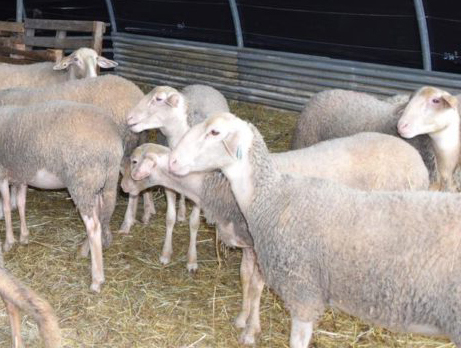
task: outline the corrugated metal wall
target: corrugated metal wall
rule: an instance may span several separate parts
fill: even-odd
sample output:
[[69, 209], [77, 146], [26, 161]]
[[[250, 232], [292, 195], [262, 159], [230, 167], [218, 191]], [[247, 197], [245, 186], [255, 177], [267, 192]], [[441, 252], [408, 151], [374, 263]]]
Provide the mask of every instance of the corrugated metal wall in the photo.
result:
[[309, 96], [324, 89], [339, 88], [365, 92], [384, 97], [400, 93], [409, 93], [421, 86], [428, 85], [436, 86], [452, 92], [461, 93], [461, 80], [457, 74], [434, 72], [428, 72], [421, 70], [333, 59], [322, 57], [246, 48], [239, 49], [235, 47], [152, 37], [122, 33], [113, 33], [114, 56], [119, 65], [117, 71], [120, 75], [135, 81], [151, 85], [168, 85], [179, 87], [196, 83], [207, 84], [213, 86], [225, 94], [228, 98], [242, 101], [258, 103], [268, 106], [297, 111], [302, 108]]

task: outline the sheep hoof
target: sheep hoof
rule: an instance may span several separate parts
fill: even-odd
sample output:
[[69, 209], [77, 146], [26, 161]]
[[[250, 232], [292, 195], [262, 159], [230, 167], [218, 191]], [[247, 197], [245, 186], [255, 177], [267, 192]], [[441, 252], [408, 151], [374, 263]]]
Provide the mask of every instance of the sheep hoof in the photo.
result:
[[145, 213], [147, 214], [144, 214], [141, 220], [144, 225], [147, 225], [149, 223], [150, 219], [153, 214], [149, 213]]
[[195, 263], [187, 263], [187, 268], [188, 272], [193, 273], [197, 272], [198, 268], [198, 266], [197, 262], [193, 262]]
[[5, 241], [3, 248], [3, 251], [6, 252], [10, 251], [15, 243], [15, 242], [14, 238], [12, 242]]
[[160, 257], [160, 262], [162, 265], [166, 265], [171, 262], [170, 261], [171, 258], [172, 257], [163, 255], [161, 256]]
[[90, 248], [88, 239], [87, 237], [81, 247], [80, 251], [79, 256], [83, 258], [87, 258], [89, 256]]
[[20, 236], [20, 244], [21, 244], [25, 245], [29, 243], [29, 237], [28, 235], [26, 236]]
[[130, 232], [131, 227], [133, 224], [134, 223], [129, 223], [125, 221], [124, 221], [121, 226], [119, 230], [118, 231], [119, 234], [129, 234]]
[[90, 287], [90, 290], [96, 292], [96, 293], [100, 293], [101, 289], [101, 283], [97, 282], [93, 282]]
[[245, 345], [254, 345], [255, 343], [255, 338], [254, 334], [249, 334], [251, 333], [244, 332], [239, 338], [239, 343]]
[[102, 239], [102, 245], [104, 248], [108, 248], [112, 242], [113, 238], [113, 236], [110, 230], [108, 230], [103, 234]]
[[234, 322], [234, 326], [237, 328], [242, 329], [246, 327], [246, 317], [247, 317], [244, 313], [240, 313], [242, 314], [239, 314], [237, 318], [236, 318]]

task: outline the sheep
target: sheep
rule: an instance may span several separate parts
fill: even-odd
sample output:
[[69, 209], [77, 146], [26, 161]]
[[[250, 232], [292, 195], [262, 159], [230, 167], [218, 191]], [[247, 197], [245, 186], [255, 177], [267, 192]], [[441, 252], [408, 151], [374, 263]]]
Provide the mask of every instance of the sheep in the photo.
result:
[[431, 140], [436, 159], [437, 169], [439, 176], [437, 182], [432, 185], [433, 189], [444, 190], [457, 191], [454, 174], [459, 162], [461, 141], [460, 143], [460, 111], [461, 105], [459, 101], [460, 96], [456, 97], [447, 92], [437, 88], [425, 86], [419, 89], [412, 96], [411, 100], [407, 103], [399, 120], [397, 126], [399, 134], [405, 139], [409, 139], [422, 134], [426, 134]]
[[[411, 108], [414, 114], [427, 112], [422, 109], [423, 103], [412, 102], [413, 98], [420, 99], [421, 93], [416, 92], [410, 99], [407, 105], [403, 103], [391, 103], [379, 100], [369, 94], [343, 90], [328, 90], [316, 94], [308, 102], [299, 117], [293, 134], [292, 145], [293, 149], [305, 147], [316, 143], [320, 141], [349, 135], [365, 131], [374, 131], [398, 136], [397, 126], [402, 110]], [[443, 169], [447, 166], [443, 161], [439, 162], [443, 157], [452, 157], [451, 153], [446, 155], [437, 154], [437, 144], [435, 139], [440, 133], [440, 129], [447, 126], [447, 121], [458, 122], [455, 116], [460, 114], [451, 95], [439, 89], [431, 87], [424, 87], [420, 91], [432, 91], [433, 93], [425, 95], [428, 101], [430, 95], [443, 101], [439, 108], [431, 106], [430, 118], [426, 118], [424, 122], [430, 122], [434, 128], [431, 134], [405, 139], [419, 151], [429, 171], [432, 188], [438, 188], [454, 190], [454, 185], [450, 184], [451, 180], [447, 176], [451, 169]], [[449, 111], [454, 116], [447, 119], [444, 115], [444, 110]], [[438, 141], [445, 142], [442, 138]]]
[[[94, 78], [71, 81], [40, 88], [14, 88], [0, 91], [0, 105], [19, 105], [23, 106], [36, 104], [44, 101], [61, 100], [66, 100], [79, 102], [98, 106], [109, 111], [110, 115], [117, 126], [124, 143], [125, 154], [124, 158], [124, 162], [128, 161], [129, 156], [136, 146], [146, 141], [147, 137], [147, 133], [136, 134], [131, 132], [127, 124], [126, 117], [128, 111], [138, 103], [143, 98], [144, 94], [135, 84], [128, 80], [115, 75], [107, 75]], [[130, 197], [124, 220], [120, 229], [120, 233], [129, 233], [131, 226], [135, 223], [135, 218], [137, 202], [137, 197]], [[144, 213], [142, 221], [147, 224], [151, 215], [156, 213], [151, 192], [144, 193]]]
[[261, 272], [267, 284], [281, 297], [291, 316], [290, 348], [306, 348], [311, 338], [314, 324], [328, 306], [337, 308], [374, 324], [400, 331], [448, 336], [457, 346], [461, 348], [461, 294], [457, 289], [461, 288], [461, 257], [458, 250], [461, 240], [461, 198], [459, 194], [424, 191], [414, 192], [363, 192], [329, 181], [316, 178], [294, 177], [277, 171], [262, 137], [254, 126], [228, 113], [218, 114], [191, 128], [170, 154], [169, 169], [175, 175], [185, 175], [191, 172], [220, 169], [229, 181], [237, 202], [248, 224]]
[[[36, 63], [27, 65], [5, 64], [0, 65], [0, 89], [19, 87], [44, 87], [53, 84], [61, 83], [79, 78], [94, 77], [98, 76], [96, 66], [104, 68], [111, 68], [116, 67], [118, 63], [98, 55], [95, 50], [88, 48], [80, 48], [56, 64], [49, 62]], [[16, 210], [16, 187], [11, 187], [11, 208]], [[3, 210], [0, 208], [0, 219], [3, 219]], [[62, 72], [67, 68], [67, 73]]]
[[43, 340], [46, 348], [57, 348], [61, 347], [61, 336], [58, 321], [50, 304], [39, 296], [33, 291], [24, 285], [7, 270], [4, 268], [3, 257], [0, 249], [0, 295], [4, 301], [6, 310], [9, 318], [12, 336], [13, 347], [23, 347], [23, 344], [20, 331], [20, 318], [19, 309], [24, 310], [36, 320]]
[[8, 64], [4, 64], [0, 65], [0, 89], [19, 87], [45, 87], [54, 84], [58, 84], [71, 80], [89, 77], [97, 77], [97, 72], [96, 67], [111, 68], [118, 66], [116, 62], [98, 55], [93, 49], [87, 48], [80, 48], [64, 58], [59, 63], [47, 62], [43, 62], [24, 65]]
[[[127, 121], [133, 132], [139, 132], [149, 129], [159, 129], [166, 138], [169, 147], [173, 148], [190, 126], [203, 120], [214, 112], [229, 111], [229, 107], [225, 98], [221, 93], [212, 87], [201, 85], [191, 85], [185, 87], [181, 92], [169, 86], [157, 86], [141, 100], [128, 114]], [[172, 241], [172, 233], [176, 218], [174, 209], [175, 203], [175, 196], [167, 189], [167, 209], [166, 236], [160, 259], [163, 265], [169, 263], [173, 252]], [[190, 244], [187, 267], [188, 271], [196, 271], [198, 267], [196, 256], [195, 242], [197, 230], [190, 228]], [[199, 226], [199, 209], [194, 205], [190, 218], [190, 226]], [[185, 220], [185, 198], [181, 196], [178, 212], [178, 221]]]
[[[137, 194], [148, 187], [159, 185], [172, 189], [188, 197], [203, 210], [209, 223], [216, 223], [219, 237], [227, 246], [243, 248], [241, 268], [241, 278], [243, 293], [242, 309], [235, 322], [236, 326], [245, 329], [240, 339], [241, 343], [252, 344], [255, 340], [254, 335], [260, 331], [259, 316], [259, 301], [264, 283], [258, 272], [251, 239], [244, 219], [231, 192], [229, 184], [223, 176], [216, 173], [196, 173], [183, 177], [178, 177], [168, 173], [168, 158], [170, 150], [162, 146], [153, 144], [144, 144], [134, 150], [131, 156], [131, 166], [125, 171], [122, 181], [122, 188], [126, 193]], [[360, 133], [353, 136], [319, 143], [309, 148], [281, 153], [269, 154], [278, 170], [286, 173], [325, 178], [364, 190], [410, 190], [427, 189], [429, 182], [427, 170], [418, 152], [411, 146], [399, 139], [388, 135], [376, 133]], [[389, 158], [388, 153], [398, 154], [398, 158]], [[253, 300], [249, 301], [250, 293]], [[250, 308], [253, 313], [250, 318]]]
[[82, 248], [82, 254], [86, 254], [87, 247], [91, 251], [92, 277], [91, 290], [99, 292], [104, 279], [102, 255], [102, 233], [105, 244], [109, 244], [111, 236], [109, 222], [115, 206], [118, 178], [123, 151], [123, 143], [117, 128], [108, 115], [108, 112], [94, 106], [66, 101], [54, 101], [25, 107], [7, 106], [0, 108], [0, 192], [3, 198], [3, 207], [5, 215], [6, 235], [4, 250], [8, 251], [15, 242], [11, 224], [11, 212], [9, 206], [9, 182], [19, 186], [18, 208], [21, 220], [21, 242], [27, 242], [28, 232], [25, 220], [25, 198], [27, 185], [45, 189], [54, 189], [67, 188], [84, 222], [89, 239]]

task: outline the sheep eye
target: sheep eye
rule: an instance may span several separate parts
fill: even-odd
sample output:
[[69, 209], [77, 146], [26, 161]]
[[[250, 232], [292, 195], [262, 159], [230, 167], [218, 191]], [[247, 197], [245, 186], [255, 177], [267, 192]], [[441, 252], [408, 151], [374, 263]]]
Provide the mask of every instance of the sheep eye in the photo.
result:
[[139, 162], [136, 160], [132, 160], [132, 164], [136, 164]]
[[216, 136], [220, 134], [220, 132], [215, 130], [211, 130], [210, 133], [211, 135]]
[[432, 98], [432, 103], [436, 104], [440, 103], [440, 99], [438, 98], [434, 98], [433, 100]]

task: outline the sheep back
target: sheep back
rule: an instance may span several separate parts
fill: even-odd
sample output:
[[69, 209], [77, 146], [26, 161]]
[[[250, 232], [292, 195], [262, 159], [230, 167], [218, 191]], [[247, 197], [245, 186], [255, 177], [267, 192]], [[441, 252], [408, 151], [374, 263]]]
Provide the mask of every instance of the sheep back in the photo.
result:
[[217, 112], [228, 112], [229, 110], [228, 104], [224, 96], [219, 91], [214, 88], [209, 86], [195, 84], [197, 85], [190, 85], [185, 87], [181, 92], [186, 99], [188, 111], [188, 122], [189, 126], [192, 126], [204, 120], [204, 119]]
[[68, 80], [67, 71], [54, 71], [53, 69], [54, 63], [50, 62], [42, 62], [24, 65], [10, 64], [0, 64], [0, 89], [3, 89], [17, 87], [41, 87], [64, 82]]
[[420, 155], [416, 149], [401, 139], [390, 135], [379, 133], [364, 132], [347, 137], [323, 141], [306, 148], [280, 153], [269, 154], [278, 170], [282, 172], [322, 178], [332, 180], [350, 187], [366, 191], [379, 190], [423, 190], [429, 187], [429, 175], [426, 167]]

